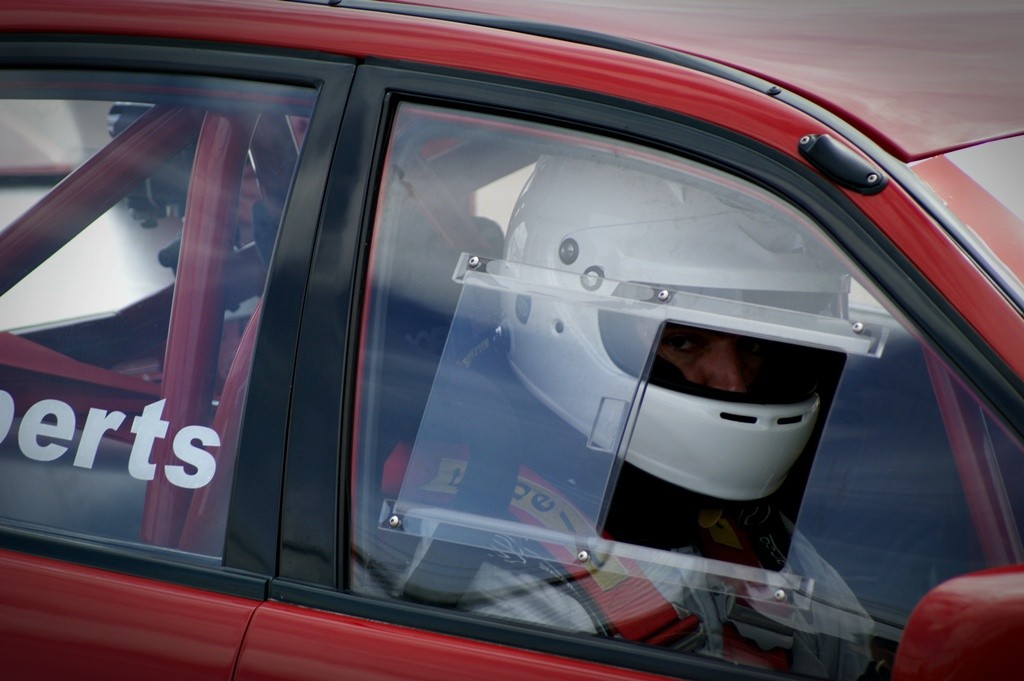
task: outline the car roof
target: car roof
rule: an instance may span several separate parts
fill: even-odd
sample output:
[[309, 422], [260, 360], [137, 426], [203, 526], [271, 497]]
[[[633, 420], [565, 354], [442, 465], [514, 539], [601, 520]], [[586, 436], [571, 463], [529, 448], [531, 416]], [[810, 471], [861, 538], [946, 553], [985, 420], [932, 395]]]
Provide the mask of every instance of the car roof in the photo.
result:
[[1024, 4], [1018, 0], [733, 0], [508, 0], [404, 0], [404, 4], [480, 13], [627, 38], [711, 60], [762, 78], [819, 104], [852, 125], [906, 162], [980, 142], [1024, 133]]
[[[340, 5], [355, 11], [426, 12], [436, 18], [487, 24], [604, 46], [625, 42], [686, 59], [697, 58], [762, 79], [813, 102], [850, 125], [901, 160], [909, 162], [994, 139], [1024, 134], [1024, 3], [1019, 0], [399, 0], [301, 0], [308, 3]], [[170, 37], [191, 36], [297, 47], [308, 38], [311, 49], [336, 50], [326, 37], [331, 30], [312, 19], [323, 12], [289, 12], [300, 5], [270, 0], [234, 0], [211, 3], [200, 0], [105, 0], [83, 5], [50, 0], [1, 7], [0, 34], [11, 31], [92, 32]], [[243, 25], [220, 27], [191, 20], [192, 14], [252, 19]], [[287, 13], [296, 17], [287, 30], [267, 31]], [[363, 56], [372, 55], [372, 45], [365, 43]]]

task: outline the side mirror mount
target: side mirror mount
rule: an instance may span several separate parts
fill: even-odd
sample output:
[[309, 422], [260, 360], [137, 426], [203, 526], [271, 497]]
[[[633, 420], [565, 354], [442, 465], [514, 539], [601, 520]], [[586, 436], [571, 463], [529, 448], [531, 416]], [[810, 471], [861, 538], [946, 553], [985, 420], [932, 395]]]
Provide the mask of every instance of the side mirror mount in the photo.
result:
[[1015, 676], [1024, 670], [1024, 574], [1024, 564], [986, 570], [954, 578], [932, 589], [912, 611], [896, 653], [892, 681], [977, 681]]

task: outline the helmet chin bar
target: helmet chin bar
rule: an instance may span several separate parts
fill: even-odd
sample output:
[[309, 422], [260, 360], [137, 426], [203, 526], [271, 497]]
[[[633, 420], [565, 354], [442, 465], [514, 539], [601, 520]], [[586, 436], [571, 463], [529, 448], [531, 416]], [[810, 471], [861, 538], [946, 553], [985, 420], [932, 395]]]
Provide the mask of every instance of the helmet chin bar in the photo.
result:
[[732, 401], [719, 401], [649, 384], [641, 400], [636, 421], [624, 459], [645, 471], [671, 483], [704, 495], [732, 501], [744, 501], [762, 498], [776, 491], [811, 437], [820, 407], [817, 394], [797, 404], [748, 404]]

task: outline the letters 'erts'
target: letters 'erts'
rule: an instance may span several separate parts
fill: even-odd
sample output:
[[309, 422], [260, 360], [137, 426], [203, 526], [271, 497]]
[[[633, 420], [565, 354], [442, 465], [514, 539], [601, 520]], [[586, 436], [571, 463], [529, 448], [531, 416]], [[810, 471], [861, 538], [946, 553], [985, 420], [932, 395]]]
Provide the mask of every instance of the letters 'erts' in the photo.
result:
[[[44, 399], [29, 407], [21, 420], [17, 435], [19, 449], [24, 456], [35, 461], [48, 462], [58, 460], [70, 450], [78, 424], [74, 411], [69, 404], [55, 399]], [[164, 476], [175, 486], [190, 489], [202, 488], [212, 480], [216, 470], [216, 459], [206, 448], [220, 446], [220, 437], [216, 431], [205, 426], [191, 425], [182, 428], [174, 435], [172, 445], [175, 456], [184, 464], [164, 465]], [[158, 466], [149, 460], [155, 441], [167, 437], [169, 423], [161, 418], [166, 400], [160, 400], [146, 406], [141, 414], [132, 419], [130, 429], [134, 436], [128, 464], [128, 473], [137, 480], [153, 480]], [[101, 438], [109, 431], [116, 431], [126, 422], [126, 413], [92, 408], [88, 413], [75, 449], [73, 465], [92, 470]], [[6, 439], [14, 423], [15, 403], [11, 394], [0, 389], [0, 444]]]

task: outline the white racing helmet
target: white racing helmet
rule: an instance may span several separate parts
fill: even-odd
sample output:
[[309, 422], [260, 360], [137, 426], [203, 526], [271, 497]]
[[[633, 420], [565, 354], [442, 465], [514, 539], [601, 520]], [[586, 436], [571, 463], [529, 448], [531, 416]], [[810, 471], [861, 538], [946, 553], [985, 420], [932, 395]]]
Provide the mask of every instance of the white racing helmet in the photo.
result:
[[[592, 449], [622, 452], [624, 442], [613, 433], [633, 431], [625, 443], [625, 460], [658, 477], [698, 493], [734, 500], [756, 499], [776, 491], [808, 442], [822, 406], [817, 373], [827, 365], [838, 371], [845, 353], [879, 353], [880, 342], [845, 318], [849, 280], [838, 259], [810, 236], [811, 224], [806, 217], [758, 187], [698, 165], [626, 167], [620, 157], [613, 160], [548, 157], [539, 162], [514, 211], [508, 232], [505, 262], [520, 269], [536, 290], [561, 291], [566, 295], [508, 294], [504, 302], [510, 333], [509, 360], [517, 376], [539, 400], [585, 436]], [[763, 340], [771, 349], [764, 372], [746, 393], [714, 391], [671, 375], [657, 360], [656, 346], [666, 325], [678, 324]], [[614, 304], [588, 303], [584, 293]]]

